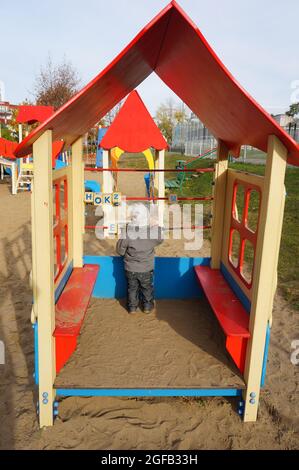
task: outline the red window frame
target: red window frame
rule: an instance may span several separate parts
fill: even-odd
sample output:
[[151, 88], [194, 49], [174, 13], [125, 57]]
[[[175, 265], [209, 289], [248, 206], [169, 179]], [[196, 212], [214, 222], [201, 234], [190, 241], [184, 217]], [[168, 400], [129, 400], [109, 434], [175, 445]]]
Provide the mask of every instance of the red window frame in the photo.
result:
[[[53, 181], [53, 187], [55, 202], [55, 218], [53, 227], [53, 231], [54, 243], [56, 243], [56, 271], [54, 275], [55, 282], [63, 270], [67, 262], [68, 254], [68, 189], [68, 185], [67, 176], [65, 175], [59, 178], [58, 178]], [[61, 189], [62, 185], [64, 189], [64, 216], [62, 217], [61, 205], [60, 204]], [[61, 244], [62, 234], [64, 230], [65, 238], [65, 254], [64, 259], [62, 259]]]
[[[231, 212], [231, 218], [229, 238], [228, 258], [228, 262], [232, 269], [246, 286], [249, 289], [251, 289], [253, 280], [253, 275], [250, 282], [247, 281], [242, 274], [246, 241], [248, 241], [252, 244], [254, 252], [252, 270], [252, 275], [254, 271], [255, 257], [260, 215], [262, 193], [260, 187], [251, 183], [236, 179], [233, 185], [233, 192]], [[257, 191], [259, 194], [259, 210], [256, 230], [254, 231], [249, 228], [247, 224], [248, 220], [248, 213], [251, 191]], [[239, 186], [243, 186], [244, 190], [244, 206], [241, 220], [237, 219], [235, 210], [236, 206], [237, 191]], [[240, 247], [238, 257], [238, 263], [236, 267], [231, 260], [233, 239], [233, 235], [234, 231], [238, 232], [240, 239]]]

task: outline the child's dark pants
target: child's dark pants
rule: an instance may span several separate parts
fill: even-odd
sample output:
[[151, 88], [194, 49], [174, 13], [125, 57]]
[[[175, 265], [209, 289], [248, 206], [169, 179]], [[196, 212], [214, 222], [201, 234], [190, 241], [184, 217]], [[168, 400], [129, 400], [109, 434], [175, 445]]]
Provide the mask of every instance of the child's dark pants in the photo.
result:
[[137, 272], [126, 271], [126, 274], [128, 286], [128, 306], [129, 310], [136, 310], [139, 305], [139, 301], [141, 301], [143, 309], [148, 310], [153, 309], [154, 305], [153, 275], [153, 271], [145, 272], [141, 273]]

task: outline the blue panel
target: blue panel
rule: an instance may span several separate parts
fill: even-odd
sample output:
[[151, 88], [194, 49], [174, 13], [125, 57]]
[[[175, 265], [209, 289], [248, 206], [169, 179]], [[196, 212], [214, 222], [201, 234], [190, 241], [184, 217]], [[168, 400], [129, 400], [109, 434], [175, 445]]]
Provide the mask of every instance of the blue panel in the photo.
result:
[[108, 129], [109, 128], [106, 128], [102, 127], [98, 129], [97, 151], [96, 154], [96, 167], [101, 168], [102, 168], [103, 164], [103, 151], [101, 147], [99, 147], [100, 144], [102, 140]]
[[4, 167], [4, 174], [7, 175], [11, 176], [12, 175], [12, 171], [10, 167]]
[[170, 389], [164, 388], [166, 389], [56, 389], [56, 395], [65, 397], [70, 396], [93, 397], [91, 396], [114, 397], [145, 397], [149, 396], [154, 397], [169, 397], [188, 396], [201, 397], [230, 396], [234, 397], [242, 395], [242, 390], [238, 389], [190, 389]]
[[144, 176], [144, 179], [146, 187], [147, 197], [150, 197], [150, 173], [146, 173]]
[[[155, 257], [155, 278], [154, 282], [155, 294], [155, 298], [160, 299], [176, 299], [196, 298], [202, 293], [196, 281], [193, 267], [199, 265], [204, 265], [208, 266], [210, 262], [210, 258], [173, 258]], [[89, 264], [98, 264], [100, 267], [99, 273], [92, 296], [99, 298], [119, 298], [126, 297], [126, 281], [122, 258], [117, 256], [113, 257], [109, 256], [84, 256], [84, 263]]]
[[55, 160], [55, 170], [58, 170], [66, 167], [68, 165], [64, 162], [58, 157], [59, 158]]
[[34, 376], [35, 384], [38, 385], [39, 381], [38, 359], [38, 323], [36, 322], [31, 326], [33, 326], [34, 334]]
[[93, 296], [99, 298], [121, 298], [126, 297], [126, 281], [122, 258], [118, 256], [84, 256], [84, 264], [95, 264], [100, 266], [99, 272], [93, 292]]
[[268, 322], [266, 333], [265, 344], [263, 362], [262, 372], [261, 383], [261, 387], [263, 387], [265, 383], [266, 373], [267, 363], [269, 348], [270, 339], [271, 333], [271, 329]]
[[248, 313], [250, 313], [251, 307], [251, 303], [250, 301], [244, 293], [241, 288], [236, 282], [222, 262], [221, 265], [220, 269], [225, 279], [229, 285]]
[[199, 296], [202, 292], [196, 280], [196, 278], [193, 267], [198, 265], [209, 266], [210, 262], [210, 258], [171, 258], [155, 257], [155, 297], [158, 299], [183, 299], [200, 297]]
[[100, 183], [95, 180], [86, 180], [84, 181], [85, 191], [87, 191], [99, 193], [101, 190], [101, 188]]
[[60, 282], [55, 291], [55, 302], [56, 304], [58, 300], [69, 278], [72, 272], [73, 268], [73, 263], [71, 262], [63, 277]]

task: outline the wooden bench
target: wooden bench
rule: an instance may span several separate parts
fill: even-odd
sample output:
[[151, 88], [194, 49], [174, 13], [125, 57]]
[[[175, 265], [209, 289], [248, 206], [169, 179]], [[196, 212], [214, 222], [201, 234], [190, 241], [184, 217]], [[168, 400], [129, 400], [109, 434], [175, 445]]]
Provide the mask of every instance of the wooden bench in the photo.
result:
[[82, 268], [74, 268], [56, 304], [55, 313], [55, 329], [53, 335], [55, 337], [56, 355], [56, 372], [58, 373], [76, 349], [77, 343], [77, 337], [79, 336], [81, 328], [98, 274], [99, 266], [95, 265], [86, 265]]
[[247, 342], [250, 337], [249, 328], [249, 315], [224, 278], [219, 269], [212, 269], [207, 266], [195, 266], [195, 271], [196, 277], [226, 337], [226, 348], [239, 370], [243, 373], [244, 371]]

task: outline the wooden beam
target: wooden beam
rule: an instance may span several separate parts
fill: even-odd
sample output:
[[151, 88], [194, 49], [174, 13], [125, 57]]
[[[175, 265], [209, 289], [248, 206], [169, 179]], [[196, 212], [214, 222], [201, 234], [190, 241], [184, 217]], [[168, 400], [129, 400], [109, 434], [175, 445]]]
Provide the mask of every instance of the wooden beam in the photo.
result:
[[11, 166], [11, 176], [12, 190], [12, 194], [15, 195], [17, 194], [17, 163], [13, 162]]
[[33, 254], [33, 272], [34, 311], [38, 319], [38, 346], [39, 384], [39, 414], [40, 426], [51, 426], [53, 422], [53, 402], [55, 397], [53, 387], [55, 376], [55, 342], [52, 335], [55, 327], [54, 298], [54, 261], [53, 238], [53, 202], [52, 179], [52, 133], [49, 129], [43, 133], [33, 145], [34, 173], [34, 186], [32, 206], [33, 212], [32, 224]]
[[244, 376], [247, 386], [244, 396], [245, 403], [244, 422], [255, 421], [257, 416], [264, 351], [267, 324], [271, 318], [274, 294], [276, 286], [278, 258], [282, 227], [285, 196], [284, 180], [286, 167], [287, 153], [286, 149], [276, 136], [270, 136], [268, 140], [268, 151], [262, 198], [261, 197], [260, 219], [256, 249], [252, 291], [252, 298], [249, 329], [251, 337], [248, 343]]
[[[111, 225], [115, 224], [115, 208], [111, 205], [103, 204], [104, 222], [104, 226], [108, 226], [110, 228], [104, 230], [104, 237], [108, 237], [111, 232], [110, 229]], [[107, 193], [111, 194], [114, 190], [115, 186], [115, 183], [113, 175], [111, 171], [103, 171], [103, 186], [102, 193]], [[111, 168], [111, 161], [110, 150], [103, 150], [103, 169]]]
[[214, 196], [212, 208], [212, 229], [211, 252], [211, 269], [219, 269], [221, 260], [222, 245], [224, 221], [225, 206], [226, 198], [226, 183], [228, 164], [228, 150], [224, 143], [219, 139], [217, 151], [217, 160], [215, 165], [214, 182]]
[[[158, 197], [164, 198], [165, 196], [165, 181], [164, 177], [165, 173], [163, 172], [158, 172]], [[158, 214], [159, 226], [164, 226], [164, 217], [165, 201], [159, 200], [158, 203]], [[156, 152], [158, 153], [157, 157], [157, 165], [158, 169], [164, 169], [165, 167], [165, 150], [161, 150]]]
[[72, 206], [72, 232], [73, 256], [73, 267], [83, 267], [83, 224], [84, 204], [84, 200], [82, 196], [82, 187], [84, 187], [84, 183], [82, 170], [83, 158], [83, 139], [79, 138], [72, 146], [71, 182], [72, 194], [71, 200]]

